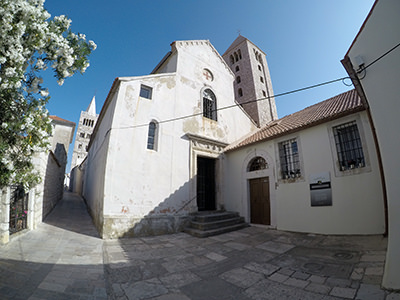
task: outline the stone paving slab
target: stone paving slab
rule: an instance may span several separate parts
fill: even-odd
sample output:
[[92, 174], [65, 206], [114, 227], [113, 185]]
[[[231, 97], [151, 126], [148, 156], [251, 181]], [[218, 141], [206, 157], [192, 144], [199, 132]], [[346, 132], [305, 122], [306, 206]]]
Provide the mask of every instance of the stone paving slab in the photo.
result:
[[286, 232], [251, 226], [238, 231], [207, 238], [196, 238], [184, 233], [161, 236], [102, 241], [99, 237], [81, 198], [77, 195], [66, 193], [64, 198], [44, 222], [35, 230], [26, 232], [0, 248], [0, 299], [62, 299], [100, 299], [189, 300], [206, 300], [304, 299], [321, 299], [325, 300], [348, 299], [400, 300], [400, 294], [380, 289], [383, 272], [387, 240], [381, 236], [329, 236]]

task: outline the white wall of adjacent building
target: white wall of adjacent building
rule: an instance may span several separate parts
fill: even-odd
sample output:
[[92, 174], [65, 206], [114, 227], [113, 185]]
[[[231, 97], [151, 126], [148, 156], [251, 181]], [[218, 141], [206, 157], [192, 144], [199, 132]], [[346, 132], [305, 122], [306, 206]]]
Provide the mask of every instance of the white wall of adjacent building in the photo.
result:
[[[366, 113], [362, 112], [296, 132], [276, 139], [257, 143], [226, 153], [225, 185], [227, 189], [224, 195], [227, 210], [239, 211], [250, 223], [249, 179], [269, 176], [271, 215], [271, 226], [281, 230], [327, 234], [382, 234], [384, 230], [384, 215], [382, 191], [376, 155], [371, 131], [369, 127]], [[337, 162], [335, 155], [336, 148], [331, 136], [331, 127], [344, 123], [356, 120], [363, 143], [363, 150], [367, 163], [365, 167], [348, 171], [344, 175], [334, 169]], [[279, 158], [278, 143], [293, 138], [297, 138], [302, 168], [302, 176], [293, 180], [282, 179], [279, 170]], [[310, 175], [329, 172], [331, 185], [332, 206], [311, 206], [310, 193]], [[268, 164], [268, 169], [252, 172], [247, 171], [248, 163], [257, 156], [265, 158]]]
[[[400, 111], [399, 90], [400, 66], [400, 46], [376, 62], [359, 74], [360, 81], [371, 109], [371, 114], [375, 125], [382, 157], [383, 167], [387, 189], [389, 226], [388, 231], [388, 247], [383, 284], [385, 288], [400, 289], [400, 261], [399, 257], [400, 249], [400, 236], [399, 232], [400, 226], [400, 188], [399, 179], [400, 161], [399, 157], [400, 149], [400, 139], [398, 133], [400, 126], [398, 112]], [[379, 0], [375, 4], [373, 9], [350, 48], [348, 55], [356, 72], [358, 70], [360, 59], [367, 66], [398, 44], [400, 40], [400, 2], [396, 0]]]

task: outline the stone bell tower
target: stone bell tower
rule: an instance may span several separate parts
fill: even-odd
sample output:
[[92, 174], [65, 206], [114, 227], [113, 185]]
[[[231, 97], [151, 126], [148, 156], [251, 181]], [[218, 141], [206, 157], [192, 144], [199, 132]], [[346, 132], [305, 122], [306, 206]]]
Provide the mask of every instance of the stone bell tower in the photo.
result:
[[257, 125], [261, 127], [270, 122], [277, 119], [277, 113], [270, 75], [266, 59], [265, 53], [259, 48], [245, 37], [239, 35], [222, 56], [235, 75], [234, 88], [236, 101], [240, 104]]
[[80, 117], [77, 130], [72, 158], [71, 166], [71, 170], [76, 166], [81, 164], [81, 163], [85, 158], [87, 154], [87, 147], [90, 141], [91, 135], [94, 129], [98, 116], [96, 113], [95, 95], [91, 101], [86, 111], [82, 111]]

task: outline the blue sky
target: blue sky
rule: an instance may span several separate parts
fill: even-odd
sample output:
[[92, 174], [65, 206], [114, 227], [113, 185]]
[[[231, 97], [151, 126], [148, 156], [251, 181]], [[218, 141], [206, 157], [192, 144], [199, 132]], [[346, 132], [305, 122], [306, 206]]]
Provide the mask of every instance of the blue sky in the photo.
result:
[[[374, 0], [281, 0], [232, 0], [228, 1], [216, 0], [155, 0], [151, 1], [121, 0], [46, 0], [45, 7], [53, 17], [63, 14], [72, 19], [72, 31], [86, 34], [88, 39], [94, 40], [98, 46], [89, 59], [91, 65], [83, 75], [78, 74], [66, 80], [63, 86], [59, 87], [51, 74], [46, 74], [44, 85], [48, 87], [51, 97], [48, 107], [50, 114], [78, 123], [81, 111], [86, 109], [95, 94], [98, 114], [115, 77], [148, 75], [170, 49], [170, 44], [176, 40], [208, 39], [222, 55], [240, 33], [258, 46], [266, 53], [275, 94], [282, 93], [342, 77], [347, 75], [340, 62], [346, 53], [373, 4]], [[327, 99], [351, 88], [339, 82], [310, 90], [276, 98], [279, 118], [314, 104]], [[71, 144], [69, 159], [73, 148]]]

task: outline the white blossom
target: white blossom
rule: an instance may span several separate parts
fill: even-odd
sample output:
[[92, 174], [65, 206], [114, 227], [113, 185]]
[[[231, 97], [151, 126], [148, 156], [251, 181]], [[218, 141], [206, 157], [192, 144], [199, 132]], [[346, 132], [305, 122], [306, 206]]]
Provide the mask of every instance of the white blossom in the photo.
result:
[[50, 94], [49, 93], [48, 90], [43, 90], [41, 91], [40, 92], [41, 96], [46, 97]]
[[49, 92], [42, 85], [44, 80], [37, 74], [51, 66], [55, 72], [58, 84], [62, 86], [65, 78], [69, 77], [78, 72], [83, 72], [89, 65], [87, 55], [81, 57], [82, 48], [92, 51], [98, 46], [92, 41], [87, 42], [84, 34], [76, 34], [69, 31], [71, 20], [64, 15], [57, 16], [50, 20], [51, 15], [43, 8], [44, 0], [0, 0], [0, 92], [2, 92], [2, 109], [6, 109], [5, 119], [1, 120], [0, 161], [9, 171], [6, 177], [0, 175], [0, 186], [16, 181], [21, 182], [27, 187], [36, 175], [32, 168], [24, 169], [19, 166], [30, 165], [32, 152], [42, 151], [49, 146], [48, 140], [51, 121], [48, 117], [48, 112], [45, 106]]

